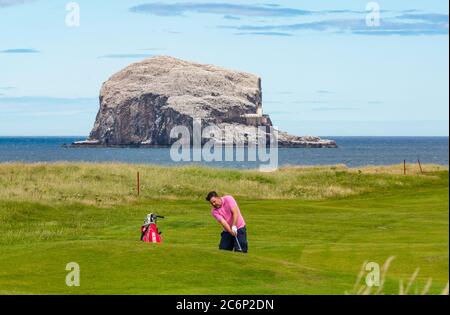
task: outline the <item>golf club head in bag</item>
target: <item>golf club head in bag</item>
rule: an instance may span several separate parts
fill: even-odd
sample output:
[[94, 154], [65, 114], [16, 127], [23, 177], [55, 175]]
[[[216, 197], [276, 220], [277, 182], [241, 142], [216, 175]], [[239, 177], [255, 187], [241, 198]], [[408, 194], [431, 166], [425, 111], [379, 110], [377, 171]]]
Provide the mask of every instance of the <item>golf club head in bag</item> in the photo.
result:
[[158, 218], [164, 218], [163, 216], [159, 216], [155, 214], [151, 213], [152, 214], [148, 214], [144, 222], [144, 224], [141, 228], [141, 241], [148, 243], [161, 243], [162, 241], [161, 232], [159, 232], [156, 223]]

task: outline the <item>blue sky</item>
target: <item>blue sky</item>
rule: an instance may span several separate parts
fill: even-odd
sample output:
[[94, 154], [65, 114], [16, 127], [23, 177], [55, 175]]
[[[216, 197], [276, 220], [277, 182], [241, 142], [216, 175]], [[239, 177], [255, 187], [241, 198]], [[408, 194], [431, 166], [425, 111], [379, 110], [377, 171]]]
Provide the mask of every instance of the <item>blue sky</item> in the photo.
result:
[[367, 1], [194, 1], [108, 1], [104, 0], [76, 1], [80, 8], [80, 27], [69, 27], [65, 25], [67, 1], [33, 0], [0, 0], [0, 135], [87, 135], [91, 130], [98, 108], [98, 95], [101, 84], [117, 71], [131, 63], [156, 55], [169, 55], [188, 60], [213, 64], [254, 73], [262, 77], [264, 109], [280, 129], [302, 135], [448, 136], [449, 89], [448, 1], [376, 1], [380, 8], [380, 26], [366, 26]]

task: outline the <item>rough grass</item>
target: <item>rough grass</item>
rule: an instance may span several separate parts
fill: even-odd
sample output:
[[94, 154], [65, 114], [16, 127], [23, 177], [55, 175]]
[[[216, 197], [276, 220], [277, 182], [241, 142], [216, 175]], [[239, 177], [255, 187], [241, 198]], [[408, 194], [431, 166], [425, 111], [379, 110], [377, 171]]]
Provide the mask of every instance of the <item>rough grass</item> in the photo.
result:
[[[117, 294], [329, 294], [360, 293], [354, 287], [363, 262], [372, 261], [382, 265], [390, 256], [395, 256], [383, 285], [383, 294], [414, 293], [440, 294], [448, 283], [449, 239], [448, 168], [424, 164], [424, 174], [408, 165], [408, 176], [403, 176], [403, 165], [349, 169], [343, 166], [315, 167], [285, 167], [274, 173], [204, 168], [194, 166], [178, 168], [142, 165], [110, 164], [59, 163], [55, 164], [0, 164], [0, 294]], [[203, 196], [212, 189], [235, 196], [247, 220], [250, 251], [246, 256], [216, 250], [220, 229], [211, 217]], [[168, 217], [159, 223], [165, 242], [158, 246], [139, 242], [139, 227], [148, 212], [157, 212]], [[81, 266], [81, 286], [69, 288], [65, 285], [66, 264], [74, 260]], [[136, 195], [136, 171], [141, 173], [141, 196]], [[414, 274], [414, 283], [408, 288], [410, 276]]]
[[141, 197], [156, 199], [202, 199], [207, 191], [214, 190], [239, 197], [255, 199], [284, 199], [321, 200], [328, 198], [345, 197], [373, 191], [387, 190], [400, 187], [410, 187], [427, 184], [439, 179], [432, 174], [448, 169], [444, 166], [432, 165], [424, 165], [427, 172], [423, 175], [418, 174], [418, 166], [408, 165], [408, 176], [396, 176], [403, 172], [403, 165], [356, 168], [352, 169], [341, 165], [325, 167], [284, 167], [273, 173], [262, 173], [251, 170], [246, 171], [227, 169], [217, 169], [194, 166], [182, 167], [169, 167], [121, 164], [58, 163], [56, 164], [0, 164], [0, 200], [22, 200], [44, 202], [73, 202], [101, 206], [110, 206], [135, 200], [137, 191], [136, 178], [139, 170], [141, 181]]

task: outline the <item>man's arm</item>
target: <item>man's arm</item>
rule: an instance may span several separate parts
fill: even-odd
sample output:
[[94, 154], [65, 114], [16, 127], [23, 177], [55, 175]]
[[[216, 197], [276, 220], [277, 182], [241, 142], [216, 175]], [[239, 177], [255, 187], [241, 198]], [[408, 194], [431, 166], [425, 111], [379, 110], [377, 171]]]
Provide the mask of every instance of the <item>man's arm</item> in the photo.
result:
[[[237, 234], [237, 228], [238, 214], [238, 210], [237, 206], [236, 206], [232, 208], [233, 218], [233, 224], [230, 228], [230, 226], [223, 218], [219, 221], [227, 232], [228, 232], [234, 236], [238, 235]], [[233, 228], [234, 226], [235, 230]]]
[[234, 235], [232, 229], [229, 225], [225, 220], [225, 219], [222, 218], [219, 222], [224, 228], [228, 233], [229, 231], [229, 233]]
[[238, 208], [239, 207], [235, 206], [232, 208], [233, 218], [233, 226], [237, 226], [238, 218]]

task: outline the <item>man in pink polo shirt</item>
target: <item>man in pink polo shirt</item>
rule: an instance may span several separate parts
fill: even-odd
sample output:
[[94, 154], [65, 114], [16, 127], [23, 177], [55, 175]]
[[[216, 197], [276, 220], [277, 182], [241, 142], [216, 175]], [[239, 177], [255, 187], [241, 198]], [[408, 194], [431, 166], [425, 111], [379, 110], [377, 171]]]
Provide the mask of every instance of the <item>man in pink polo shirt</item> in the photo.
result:
[[211, 211], [212, 216], [223, 226], [224, 230], [221, 234], [221, 239], [219, 249], [232, 251], [233, 250], [240, 252], [247, 253], [248, 249], [248, 245], [246, 233], [246, 224], [238, 206], [236, 202], [232, 196], [227, 196], [219, 197], [217, 193], [213, 191], [208, 194], [206, 198], [213, 207]]

